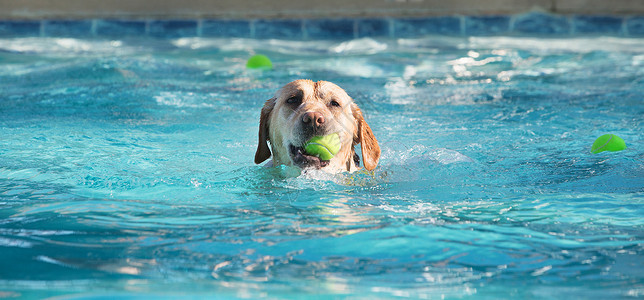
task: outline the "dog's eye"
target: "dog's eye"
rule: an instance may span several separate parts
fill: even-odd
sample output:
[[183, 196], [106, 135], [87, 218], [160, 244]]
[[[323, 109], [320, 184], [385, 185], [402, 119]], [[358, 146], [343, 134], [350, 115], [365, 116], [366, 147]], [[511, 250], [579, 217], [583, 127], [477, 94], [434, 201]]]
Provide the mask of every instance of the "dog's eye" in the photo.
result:
[[340, 103], [334, 100], [333, 99], [330, 103], [331, 106], [337, 107], [341, 107], [341, 105], [339, 104]]
[[293, 105], [299, 105], [301, 102], [301, 98], [297, 96], [292, 96], [286, 100], [286, 103]]

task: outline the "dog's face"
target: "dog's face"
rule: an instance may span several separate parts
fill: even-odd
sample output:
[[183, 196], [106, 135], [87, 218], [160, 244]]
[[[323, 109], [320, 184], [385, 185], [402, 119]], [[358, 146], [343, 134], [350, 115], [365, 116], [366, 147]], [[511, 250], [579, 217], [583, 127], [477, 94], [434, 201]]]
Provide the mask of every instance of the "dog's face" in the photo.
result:
[[[373, 170], [377, 165], [380, 154], [380, 148], [370, 128], [365, 121], [360, 110], [344, 90], [332, 83], [324, 81], [314, 82], [307, 80], [297, 80], [286, 85], [278, 91], [274, 97], [266, 102], [261, 112], [259, 134], [259, 142], [254, 162], [258, 164], [270, 158], [272, 149], [273, 165], [277, 166], [281, 164], [303, 168], [315, 168], [324, 170], [329, 172], [354, 171], [358, 168], [358, 159], [354, 149], [354, 145], [361, 144], [364, 165], [367, 170]], [[336, 133], [340, 136], [341, 146], [340, 150], [330, 161], [323, 161], [314, 156], [307, 155], [303, 147], [308, 140], [315, 136], [326, 135]]]

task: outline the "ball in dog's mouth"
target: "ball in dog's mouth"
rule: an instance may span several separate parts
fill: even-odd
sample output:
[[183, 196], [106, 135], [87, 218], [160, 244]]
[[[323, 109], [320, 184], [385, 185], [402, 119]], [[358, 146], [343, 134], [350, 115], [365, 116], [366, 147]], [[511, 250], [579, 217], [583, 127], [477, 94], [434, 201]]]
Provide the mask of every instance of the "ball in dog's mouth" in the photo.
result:
[[319, 157], [306, 154], [304, 147], [291, 145], [289, 148], [291, 157], [294, 163], [298, 166], [302, 168], [312, 167], [317, 168], [322, 168], [327, 166], [331, 162], [328, 160], [321, 160]]

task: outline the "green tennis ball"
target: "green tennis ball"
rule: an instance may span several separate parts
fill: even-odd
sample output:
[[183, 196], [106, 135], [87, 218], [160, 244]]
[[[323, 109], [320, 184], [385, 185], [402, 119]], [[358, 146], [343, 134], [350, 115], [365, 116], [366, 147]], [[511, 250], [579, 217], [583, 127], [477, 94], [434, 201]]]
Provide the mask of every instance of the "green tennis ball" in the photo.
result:
[[264, 55], [259, 54], [251, 57], [247, 62], [246, 67], [250, 69], [272, 69], [273, 66], [271, 61], [268, 57]]
[[338, 153], [341, 147], [341, 142], [338, 133], [334, 133], [324, 136], [316, 136], [312, 138], [306, 143], [305, 148], [305, 152], [309, 155], [317, 156], [321, 160], [326, 161], [332, 159], [334, 155]]
[[596, 154], [605, 151], [620, 151], [626, 149], [625, 143], [623, 139], [613, 134], [605, 134], [596, 139], [591, 148], [591, 153]]

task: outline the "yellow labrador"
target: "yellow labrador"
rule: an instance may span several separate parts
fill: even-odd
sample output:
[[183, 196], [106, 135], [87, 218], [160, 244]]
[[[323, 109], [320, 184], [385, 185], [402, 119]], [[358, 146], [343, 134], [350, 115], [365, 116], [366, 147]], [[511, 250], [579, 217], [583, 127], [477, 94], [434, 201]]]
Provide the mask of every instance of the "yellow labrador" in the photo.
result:
[[[261, 112], [259, 131], [259, 141], [255, 157], [255, 163], [259, 164], [271, 157], [272, 149], [272, 165], [276, 166], [281, 165], [320, 169], [332, 173], [346, 171], [353, 172], [359, 168], [359, 158], [354, 149], [354, 145], [361, 144], [361, 149], [364, 167], [368, 170], [372, 170], [377, 166], [380, 155], [380, 148], [374, 135], [358, 107], [342, 88], [330, 82], [323, 81], [315, 82], [308, 80], [297, 80], [287, 84], [278, 91], [273, 99], [267, 100]], [[318, 157], [307, 155], [304, 150], [303, 145], [314, 136], [325, 135], [334, 133], [338, 133], [342, 145], [339, 152], [331, 159], [327, 161], [321, 161]]]

